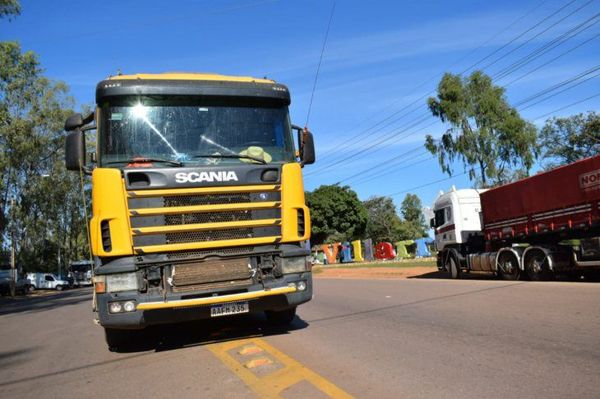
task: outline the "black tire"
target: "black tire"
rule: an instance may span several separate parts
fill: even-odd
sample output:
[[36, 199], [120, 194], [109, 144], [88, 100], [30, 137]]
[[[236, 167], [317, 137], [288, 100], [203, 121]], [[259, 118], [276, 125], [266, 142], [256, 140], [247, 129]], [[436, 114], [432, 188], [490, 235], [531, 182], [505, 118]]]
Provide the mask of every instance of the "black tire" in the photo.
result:
[[513, 281], [514, 280], [518, 280], [520, 276], [520, 269], [517, 258], [510, 252], [506, 252], [499, 255], [497, 268], [500, 279]]
[[531, 281], [548, 281], [554, 279], [554, 273], [550, 268], [548, 263], [547, 256], [543, 252], [536, 251], [527, 257], [525, 266], [528, 276]]
[[108, 328], [104, 328], [105, 332], [105, 338], [109, 351], [114, 352], [132, 345], [136, 342], [136, 339], [140, 331], [134, 330], [125, 330]]
[[296, 315], [296, 307], [294, 307], [281, 311], [265, 311], [265, 315], [269, 323], [276, 325], [289, 325], [294, 319]]
[[458, 279], [461, 277], [461, 273], [462, 271], [460, 267], [458, 262], [454, 256], [450, 254], [446, 262], [446, 270], [448, 273], [448, 277], [451, 279]]
[[62, 285], [58, 285], [55, 287], [56, 291], [61, 291], [63, 290], [63, 286]]

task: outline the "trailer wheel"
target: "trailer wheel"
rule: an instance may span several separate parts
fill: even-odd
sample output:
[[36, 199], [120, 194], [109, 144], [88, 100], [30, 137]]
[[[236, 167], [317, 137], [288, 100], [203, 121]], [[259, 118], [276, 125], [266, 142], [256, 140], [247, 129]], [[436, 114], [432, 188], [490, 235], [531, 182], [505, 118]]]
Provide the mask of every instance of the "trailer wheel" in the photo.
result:
[[527, 256], [525, 267], [529, 278], [533, 281], [545, 281], [552, 280], [554, 276], [553, 270], [550, 270], [547, 257], [543, 252], [539, 251], [532, 251], [531, 255]]
[[518, 280], [520, 275], [520, 269], [518, 261], [513, 253], [509, 252], [502, 252], [498, 258], [498, 262], [497, 267], [498, 273], [501, 279], [506, 280]]
[[455, 257], [451, 254], [448, 254], [448, 259], [446, 263], [446, 270], [448, 271], [449, 277], [449, 278], [454, 279], [459, 279], [461, 275], [461, 269], [458, 264]]

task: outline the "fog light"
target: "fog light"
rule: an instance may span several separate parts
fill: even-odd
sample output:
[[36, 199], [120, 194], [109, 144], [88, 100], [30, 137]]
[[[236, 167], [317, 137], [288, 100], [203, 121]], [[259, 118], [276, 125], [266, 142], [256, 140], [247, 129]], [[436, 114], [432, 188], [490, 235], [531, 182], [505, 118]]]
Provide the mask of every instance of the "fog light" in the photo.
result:
[[299, 291], [303, 291], [306, 290], [307, 286], [305, 281], [299, 281], [297, 284], [297, 288]]
[[131, 312], [135, 311], [136, 308], [135, 303], [134, 301], [128, 301], [123, 304], [123, 308], [125, 312]]
[[284, 274], [295, 273], [301, 273], [307, 271], [307, 257], [303, 256], [299, 257], [294, 257], [282, 258], [281, 263], [282, 271]]
[[109, 312], [112, 313], [118, 313], [122, 312], [123, 308], [120, 302], [113, 302], [109, 304]]

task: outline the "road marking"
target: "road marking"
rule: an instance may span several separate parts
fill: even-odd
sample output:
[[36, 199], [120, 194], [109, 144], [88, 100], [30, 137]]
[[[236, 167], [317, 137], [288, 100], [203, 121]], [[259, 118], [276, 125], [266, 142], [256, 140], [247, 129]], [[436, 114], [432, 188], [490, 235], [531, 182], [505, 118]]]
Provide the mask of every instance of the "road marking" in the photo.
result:
[[[259, 396], [265, 398], [279, 398], [283, 391], [303, 381], [307, 381], [324, 394], [333, 398], [353, 398], [352, 396], [331, 382], [269, 344], [261, 338], [250, 338], [241, 340], [210, 344], [206, 347], [231, 370], [253, 391]], [[235, 354], [251, 357], [252, 353], [243, 354], [244, 348], [257, 347], [262, 350], [257, 352], [265, 352], [278, 364], [282, 367], [265, 375], [258, 375], [245, 366], [246, 362], [237, 360]], [[256, 360], [264, 359], [269, 361], [268, 365], [274, 362], [262, 356]], [[263, 363], [254, 367], [254, 369], [259, 369], [267, 363]]]
[[251, 355], [263, 352], [263, 351], [260, 347], [253, 345], [249, 345], [242, 348], [242, 349], [238, 351], [239, 354], [244, 356]]
[[266, 365], [271, 364], [274, 362], [268, 358], [262, 357], [261, 358], [257, 358], [250, 361], [244, 364], [245, 368], [251, 369]]

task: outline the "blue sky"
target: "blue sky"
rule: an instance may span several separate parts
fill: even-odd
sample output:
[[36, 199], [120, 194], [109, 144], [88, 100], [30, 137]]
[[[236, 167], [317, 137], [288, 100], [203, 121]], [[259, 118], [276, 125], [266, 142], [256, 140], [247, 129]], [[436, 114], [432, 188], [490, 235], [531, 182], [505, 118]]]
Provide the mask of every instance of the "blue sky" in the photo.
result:
[[[495, 82], [507, 86], [507, 99], [513, 104], [598, 65], [600, 51], [599, 0], [551, 1], [476, 1], [468, 0], [403, 2], [338, 0], [318, 81], [309, 126], [315, 135], [318, 162], [306, 168], [306, 189], [311, 190], [321, 185], [341, 181], [356, 190], [362, 200], [374, 195], [393, 195], [398, 206], [407, 190], [419, 195], [425, 205], [431, 204], [439, 191], [455, 185], [459, 188], [472, 185], [464, 175], [446, 181], [436, 161], [425, 154], [422, 146], [425, 134], [439, 135], [447, 128], [428, 114], [424, 97], [434, 90], [444, 71], [459, 73], [482, 58], [490, 56], [478, 65], [492, 76], [572, 29], [580, 33]], [[21, 16], [11, 22], [1, 21], [0, 40], [18, 40], [24, 49], [37, 52], [48, 77], [67, 82], [79, 104], [93, 104], [95, 84], [110, 74], [125, 73], [177, 71], [211, 72], [239, 75], [266, 76], [288, 85], [292, 94], [291, 114], [294, 123], [304, 125], [312, 86], [332, 2], [325, 0], [289, 1], [229, 0], [181, 1], [35, 1], [23, 0]], [[539, 116], [599, 93], [597, 71], [584, 77], [590, 79], [539, 104], [526, 103], [521, 115], [539, 125], [544, 122]], [[551, 115], [564, 116], [599, 108], [600, 97], [595, 97]], [[563, 10], [520, 37], [516, 37], [564, 6]], [[348, 161], [329, 168], [330, 163], [350, 156]], [[463, 172], [462, 165], [455, 165], [456, 175]], [[516, 82], [511, 81], [537, 69]]]

